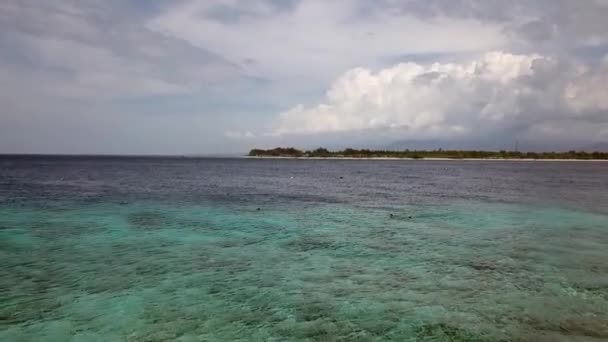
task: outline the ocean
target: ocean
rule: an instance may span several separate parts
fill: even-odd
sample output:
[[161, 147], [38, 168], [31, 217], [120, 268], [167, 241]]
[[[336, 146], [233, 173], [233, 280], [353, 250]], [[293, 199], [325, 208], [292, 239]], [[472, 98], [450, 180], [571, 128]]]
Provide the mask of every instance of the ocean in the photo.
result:
[[491, 341], [605, 341], [608, 337], [608, 163], [386, 160], [276, 160], [200, 158], [25, 156], [2, 156], [0, 166], [0, 341]]

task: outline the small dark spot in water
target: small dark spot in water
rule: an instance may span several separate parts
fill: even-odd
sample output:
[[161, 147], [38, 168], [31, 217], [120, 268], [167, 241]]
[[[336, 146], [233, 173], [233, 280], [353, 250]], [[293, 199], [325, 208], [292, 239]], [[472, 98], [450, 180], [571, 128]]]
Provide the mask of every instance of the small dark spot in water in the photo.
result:
[[469, 266], [474, 269], [480, 271], [493, 271], [497, 270], [498, 266], [495, 264], [491, 262], [485, 261], [477, 261], [469, 263]]
[[340, 245], [321, 237], [302, 237], [298, 239], [293, 240], [283, 245], [285, 248], [296, 251], [303, 252], [314, 250], [335, 250], [341, 247]]
[[218, 294], [222, 292], [224, 288], [224, 287], [218, 285], [214, 285], [209, 288], [207, 292], [210, 294]]
[[168, 224], [167, 218], [163, 215], [157, 212], [151, 211], [144, 211], [140, 212], [134, 213], [128, 215], [127, 220], [130, 225], [135, 228], [147, 230], [150, 229], [159, 229]]
[[477, 342], [494, 341], [486, 336], [479, 336], [470, 331], [454, 326], [443, 323], [438, 324], [427, 324], [417, 327], [414, 332], [417, 338], [425, 340], [435, 340], [460, 341], [473, 341]]
[[335, 307], [329, 303], [324, 302], [320, 301], [312, 301], [314, 302], [300, 304], [296, 309], [296, 314], [300, 320], [307, 321], [309, 322], [324, 318], [331, 317], [335, 314]]

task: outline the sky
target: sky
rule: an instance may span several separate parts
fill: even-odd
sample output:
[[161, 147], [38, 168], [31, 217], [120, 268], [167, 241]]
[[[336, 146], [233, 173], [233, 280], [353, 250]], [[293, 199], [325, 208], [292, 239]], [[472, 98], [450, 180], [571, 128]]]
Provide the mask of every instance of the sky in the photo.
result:
[[608, 0], [105, 0], [4, 0], [0, 2], [0, 153], [125, 154], [239, 154], [255, 147], [293, 146], [298, 147], [445, 148], [510, 149], [517, 143], [522, 150], [564, 150], [586, 148], [608, 141]]

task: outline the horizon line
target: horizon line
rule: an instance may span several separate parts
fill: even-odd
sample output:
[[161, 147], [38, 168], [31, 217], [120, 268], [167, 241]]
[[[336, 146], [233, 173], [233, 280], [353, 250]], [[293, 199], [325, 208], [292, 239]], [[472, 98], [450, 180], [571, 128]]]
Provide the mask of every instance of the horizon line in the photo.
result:
[[163, 158], [220, 158], [245, 156], [247, 152], [243, 152], [243, 154], [237, 153], [215, 154], [148, 154], [144, 153], [140, 154], [132, 154], [128, 153], [118, 154], [94, 153], [0, 153], [0, 157], [13, 157], [17, 156], [30, 157], [37, 157], [35, 156], [44, 157], [126, 157]]

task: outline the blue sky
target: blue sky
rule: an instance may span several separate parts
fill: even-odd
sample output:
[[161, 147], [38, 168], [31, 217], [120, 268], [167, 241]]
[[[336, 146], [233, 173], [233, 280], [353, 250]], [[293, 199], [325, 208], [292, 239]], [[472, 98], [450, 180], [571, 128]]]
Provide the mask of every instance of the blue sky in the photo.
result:
[[0, 153], [200, 154], [245, 152], [251, 147], [292, 146], [366, 147], [401, 146], [508, 148], [518, 139], [521, 146], [537, 149], [570, 149], [608, 141], [608, 4], [607, 0], [465, 0], [223, 0], [135, 1], [10, 0], [0, 3]]

